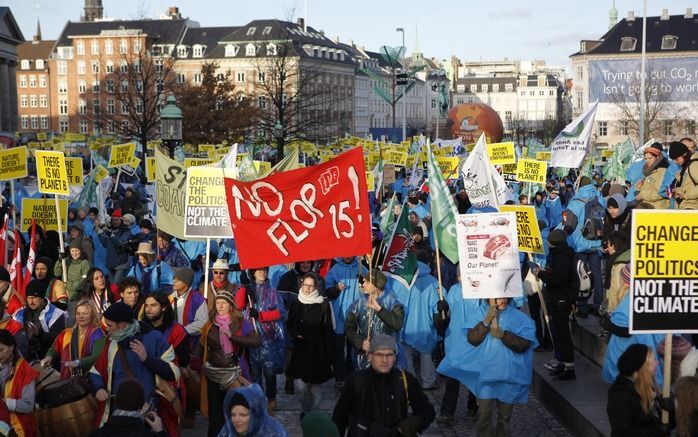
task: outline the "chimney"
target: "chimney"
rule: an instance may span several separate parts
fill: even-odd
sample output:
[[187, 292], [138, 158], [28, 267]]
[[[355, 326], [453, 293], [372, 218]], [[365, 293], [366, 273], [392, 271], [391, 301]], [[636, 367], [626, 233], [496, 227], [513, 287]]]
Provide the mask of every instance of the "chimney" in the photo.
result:
[[627, 21], [630, 22], [634, 22], [635, 20], [635, 12], [631, 10], [632, 11], [628, 11]]
[[337, 44], [339, 44], [340, 38], [339, 40], [339, 36], [335, 36], [333, 39], [333, 42]]
[[182, 19], [182, 17], [177, 6], [170, 6], [168, 9], [168, 14], [169, 18], [174, 19]]
[[306, 28], [305, 27], [305, 23], [304, 18], [298, 18], [297, 21], [297, 25], [302, 29]]
[[662, 13], [660, 19], [662, 21], [668, 21], [669, 19], [668, 9], [662, 9]]
[[687, 8], [685, 13], [684, 18], [688, 19], [692, 19], [693, 17], [693, 12], [692, 8]]

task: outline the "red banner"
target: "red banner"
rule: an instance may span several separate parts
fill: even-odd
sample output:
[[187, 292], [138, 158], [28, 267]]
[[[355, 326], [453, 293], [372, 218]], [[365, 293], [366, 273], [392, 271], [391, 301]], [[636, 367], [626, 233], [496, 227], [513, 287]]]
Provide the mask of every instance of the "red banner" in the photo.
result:
[[279, 173], [254, 181], [246, 182], [225, 178], [226, 197], [241, 267], [246, 269], [300, 261], [362, 255], [371, 253], [371, 219], [369, 211], [365, 172], [361, 148], [355, 148], [323, 164]]

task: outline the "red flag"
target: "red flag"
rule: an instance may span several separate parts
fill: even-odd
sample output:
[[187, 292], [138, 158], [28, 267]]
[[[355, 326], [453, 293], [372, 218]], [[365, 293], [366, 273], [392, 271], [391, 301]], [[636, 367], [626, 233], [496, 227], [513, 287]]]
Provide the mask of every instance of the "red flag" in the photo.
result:
[[37, 246], [38, 242], [36, 236], [36, 223], [35, 219], [32, 219], [31, 231], [30, 244], [30, 248], [27, 260], [25, 274], [24, 272], [23, 286], [25, 287], [31, 281], [34, 268], [36, 260]]
[[26, 301], [22, 281], [22, 276], [21, 272], [22, 268], [20, 245], [20, 234], [18, 230], [14, 230], [14, 239], [15, 237], [13, 256], [10, 265], [9, 271], [12, 287], [15, 291], [10, 298], [7, 307], [7, 312], [12, 315], [18, 310], [24, 306]]
[[4, 215], [3, 225], [0, 229], [0, 266], [7, 268], [7, 237], [8, 221], [9, 219], [7, 214]]
[[371, 227], [364, 165], [361, 148], [355, 148], [323, 164], [274, 174], [265, 178], [248, 182], [225, 178], [226, 198], [241, 266], [248, 269], [311, 259], [324, 259], [345, 256], [363, 255], [371, 252]]

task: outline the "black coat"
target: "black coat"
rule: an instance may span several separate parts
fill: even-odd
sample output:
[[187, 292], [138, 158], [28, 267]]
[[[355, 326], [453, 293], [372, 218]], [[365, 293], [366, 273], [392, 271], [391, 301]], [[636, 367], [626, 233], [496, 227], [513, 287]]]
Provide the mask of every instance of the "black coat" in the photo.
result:
[[168, 435], [164, 430], [158, 433], [153, 432], [143, 420], [135, 417], [117, 416], [112, 416], [104, 425], [90, 434], [90, 437], [123, 437], [127, 436], [132, 437], [164, 437]]
[[305, 383], [314, 383], [318, 384], [328, 381], [333, 375], [332, 366], [334, 362], [334, 330], [332, 324], [332, 316], [330, 307], [327, 300], [320, 304], [304, 304], [297, 300], [292, 300], [288, 313], [287, 328], [293, 342], [291, 357], [287, 373], [289, 377], [302, 379]]
[[546, 261], [546, 265], [545, 269], [540, 271], [538, 276], [546, 286], [545, 291], [545, 298], [551, 300], [557, 301], [562, 300], [576, 300], [576, 292], [573, 278], [576, 274], [575, 257], [574, 251], [564, 241], [563, 245], [555, 247], [551, 246]]
[[630, 378], [619, 375], [609, 390], [607, 411], [611, 428], [611, 437], [657, 437], [662, 435], [661, 424], [658, 416], [651, 411], [647, 415], [642, 408], [641, 403], [641, 399], [634, 386], [633, 382]]

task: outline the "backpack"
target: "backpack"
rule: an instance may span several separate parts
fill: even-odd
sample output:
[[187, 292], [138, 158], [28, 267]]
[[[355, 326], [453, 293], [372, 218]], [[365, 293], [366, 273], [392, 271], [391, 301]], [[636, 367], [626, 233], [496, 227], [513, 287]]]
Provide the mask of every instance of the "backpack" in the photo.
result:
[[579, 257], [575, 257], [575, 273], [573, 276], [573, 283], [574, 287], [577, 292], [576, 300], [587, 300], [592, 294], [592, 285], [591, 270], [587, 262]]
[[[589, 240], [598, 240], [602, 238], [602, 233], [604, 226], [605, 210], [596, 197], [587, 201], [582, 199], [573, 199], [584, 203], [584, 208], [585, 216], [583, 226], [581, 232], [583, 237]], [[573, 211], [569, 209], [563, 212], [563, 230], [571, 235], [577, 227], [579, 219]]]

